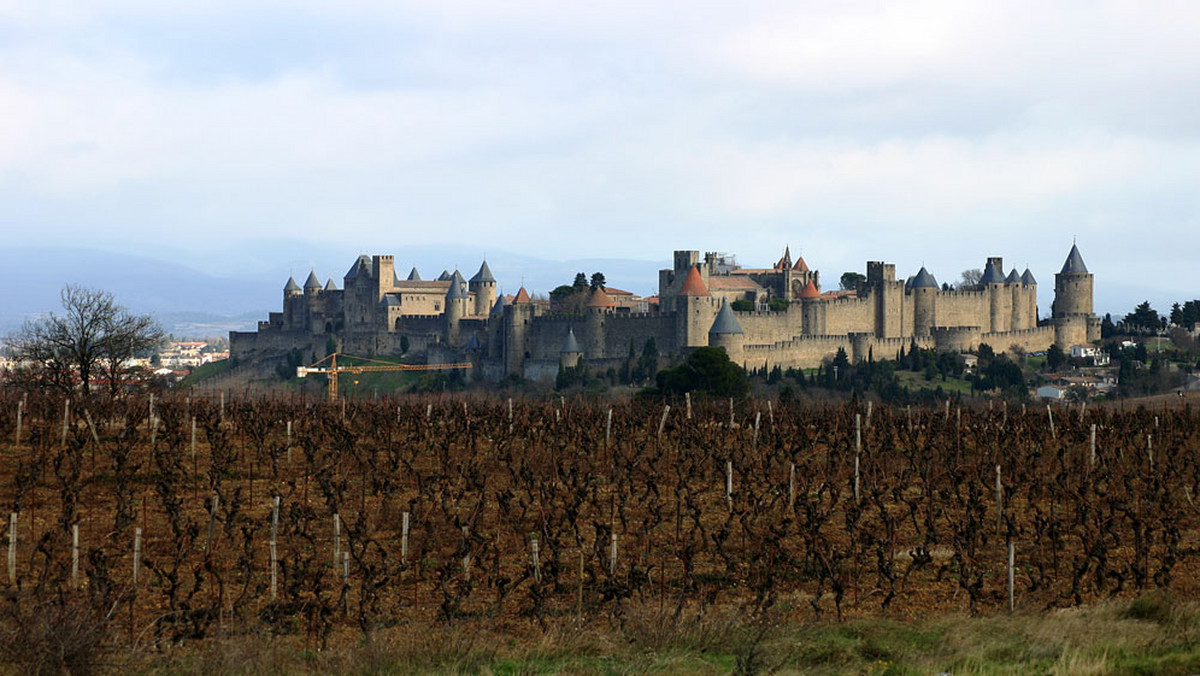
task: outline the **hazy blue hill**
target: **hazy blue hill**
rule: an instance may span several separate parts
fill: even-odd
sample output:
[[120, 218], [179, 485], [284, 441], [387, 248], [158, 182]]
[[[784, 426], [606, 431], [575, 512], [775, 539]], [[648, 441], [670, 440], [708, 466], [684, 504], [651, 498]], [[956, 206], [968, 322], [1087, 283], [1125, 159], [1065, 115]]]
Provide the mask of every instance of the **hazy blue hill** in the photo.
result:
[[[0, 249], [0, 269], [9, 283], [0, 286], [0, 335], [19, 327], [25, 318], [60, 309], [59, 294], [65, 284], [74, 283], [111, 292], [121, 304], [137, 312], [154, 314], [168, 331], [179, 336], [196, 337], [221, 335], [230, 330], [253, 329], [256, 321], [281, 308], [283, 287], [291, 274], [302, 284], [311, 266], [322, 282], [332, 277], [339, 287], [358, 254], [347, 249], [287, 243], [278, 243], [277, 260], [270, 251], [239, 251], [209, 262], [193, 259], [190, 266], [159, 258], [72, 247], [13, 247]], [[576, 272], [604, 272], [608, 285], [644, 295], [657, 293], [657, 269], [668, 266], [670, 260], [585, 259], [553, 261], [503, 251], [445, 246], [400, 247], [363, 253], [394, 254], [397, 274], [403, 279], [415, 264], [424, 279], [433, 279], [444, 269], [459, 269], [467, 279], [474, 275], [485, 255], [502, 291], [513, 295], [523, 283], [533, 293], [545, 294], [559, 284], [570, 284]], [[203, 272], [197, 267], [240, 271], [235, 278]], [[298, 263], [301, 252], [309, 253], [310, 259]]]
[[277, 304], [282, 286], [270, 283], [265, 279], [234, 279], [214, 277], [188, 267], [156, 259], [78, 248], [17, 247], [0, 249], [0, 269], [11, 282], [0, 287], [0, 330], [8, 331], [19, 326], [26, 317], [60, 309], [59, 293], [65, 284], [74, 283], [111, 292], [121, 304], [137, 312], [152, 313], [161, 318], [167, 330], [173, 330], [168, 315], [182, 312], [225, 317], [264, 312]]

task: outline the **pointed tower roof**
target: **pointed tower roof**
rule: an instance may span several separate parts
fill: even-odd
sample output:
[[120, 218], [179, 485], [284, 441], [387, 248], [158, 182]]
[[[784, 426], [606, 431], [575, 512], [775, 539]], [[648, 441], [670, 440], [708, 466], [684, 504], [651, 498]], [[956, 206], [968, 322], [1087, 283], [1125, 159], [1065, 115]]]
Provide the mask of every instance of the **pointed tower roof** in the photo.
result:
[[682, 296], [701, 296], [705, 297], [710, 296], [709, 292], [701, 276], [697, 266], [691, 266], [681, 286], [677, 295]]
[[602, 287], [597, 287], [591, 295], [587, 307], [592, 308], [609, 308], [617, 305], [605, 291]]
[[463, 288], [464, 283], [461, 276], [457, 270], [450, 277], [450, 284], [445, 297], [449, 300], [454, 299], [464, 299], [468, 297]]
[[505, 299], [502, 294], [497, 297], [496, 301], [493, 305], [490, 312], [490, 316], [498, 316], [503, 314], [503, 309], [505, 306]]
[[407, 278], [408, 281], [423, 281], [416, 267], [413, 266]]
[[1024, 272], [1021, 277], [1022, 282], [1027, 285], [1037, 285], [1037, 281], [1029, 268], [1027, 268]]
[[744, 333], [727, 299], [726, 299], [717, 315], [709, 332], [711, 334], [742, 334]]
[[514, 298], [512, 302], [514, 305], [521, 304], [531, 304], [531, 299], [527, 291], [523, 285]]
[[484, 260], [479, 270], [470, 280], [471, 283], [495, 283], [496, 281], [491, 272], [486, 260]]
[[437, 281], [449, 281], [452, 277], [448, 270], [443, 270], [441, 274], [437, 277]]
[[1068, 256], [1061, 271], [1061, 274], [1087, 274], [1088, 270], [1076, 245], [1073, 244]]
[[914, 277], [911, 284], [911, 288], [938, 288], [939, 286], [934, 276], [923, 266]]
[[1020, 276], [1014, 267], [1004, 281], [1007, 283], [1019, 283], [1021, 280]]
[[791, 268], [792, 264], [792, 260], [790, 254], [790, 246], [785, 246], [785, 251], [783, 257], [775, 264], [775, 269], [780, 270], [785, 270]]
[[329, 278], [324, 288], [324, 291], [335, 291], [339, 290], [333, 279], [334, 278]]
[[319, 290], [323, 287], [313, 271], [311, 271], [304, 285], [305, 290]]
[[800, 295], [800, 299], [812, 299], [820, 297], [820, 293], [813, 281], [810, 279], [803, 289]]
[[472, 333], [466, 345], [466, 349], [470, 351], [478, 351], [484, 349], [476, 333]]
[[583, 352], [572, 330], [570, 327], [568, 333], [560, 351], [562, 353], [581, 353]]
[[369, 274], [371, 267], [371, 261], [369, 257], [364, 254], [359, 256], [353, 264], [348, 272], [344, 276], [344, 281], [350, 281], [357, 278], [359, 274]]
[[301, 291], [301, 287], [297, 284], [293, 276], [289, 276], [289, 278], [284, 288], [284, 292], [288, 292]]
[[808, 272], [810, 269], [803, 257], [798, 257], [792, 269], [797, 272]]
[[990, 261], [986, 264], [984, 272], [980, 280], [980, 284], [1004, 283], [1005, 279], [1003, 273]]

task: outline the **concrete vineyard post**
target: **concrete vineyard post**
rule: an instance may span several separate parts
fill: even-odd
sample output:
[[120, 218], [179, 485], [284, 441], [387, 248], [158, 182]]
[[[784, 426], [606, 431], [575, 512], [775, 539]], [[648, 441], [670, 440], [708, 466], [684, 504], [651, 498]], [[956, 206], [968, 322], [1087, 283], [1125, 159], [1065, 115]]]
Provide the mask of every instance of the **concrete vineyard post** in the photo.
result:
[[64, 408], [62, 422], [62, 437], [61, 444], [64, 449], [66, 446], [69, 421], [71, 400], [67, 398], [64, 403]]
[[349, 552], [342, 552], [342, 557], [341, 561], [342, 567], [342, 573], [343, 583], [348, 583], [349, 571]]
[[209, 524], [206, 542], [206, 551], [211, 551], [215, 535], [215, 526], [218, 513], [220, 497], [219, 494], [214, 494], [211, 507]]
[[733, 469], [731, 460], [727, 460], [726, 465], [726, 484], [725, 489], [727, 502], [730, 510], [732, 510], [733, 502]]
[[617, 567], [618, 541], [618, 536], [614, 531], [611, 535], [610, 564], [610, 574], [615, 576]]
[[536, 538], [531, 541], [531, 557], [535, 582], [541, 582], [539, 547], [539, 543]]
[[686, 419], [691, 421], [692, 417], [692, 404], [690, 394], [690, 392], [685, 392], [686, 414]]
[[767, 401], [768, 415], [768, 419], [772, 429], [774, 425], [773, 406], [772, 402], [769, 400]]
[[1015, 543], [1010, 540], [1007, 546], [1007, 579], [1008, 597], [1009, 613], [1013, 612], [1015, 608], [1014, 579], [1015, 547]]
[[612, 409], [608, 408], [606, 415], [605, 436], [605, 448], [607, 449], [610, 445], [612, 421]]
[[1052, 439], [1056, 439], [1056, 431], [1051, 405], [1047, 404], [1046, 408], [1047, 412], [1050, 430]]
[[664, 406], [657, 432], [657, 436], [660, 442], [669, 413], [671, 408], [669, 404]]
[[408, 551], [408, 544], [410, 524], [409, 521], [410, 517], [409, 512], [406, 511], [402, 513], [402, 526], [401, 549], [401, 560], [403, 564], [406, 560]]
[[132, 575], [132, 581], [135, 591], [139, 583], [140, 567], [142, 540], [142, 531], [141, 527], [135, 527], [134, 532], [133, 554]]
[[1090, 445], [1089, 468], [1095, 468], [1097, 458], [1096, 451], [1096, 435], [1097, 425], [1093, 423], [1090, 429]]
[[462, 564], [464, 572], [464, 578], [469, 583], [471, 579], [471, 564], [470, 543], [469, 526], [462, 526], [463, 545], [465, 553], [463, 557]]
[[1001, 528], [1003, 521], [1003, 490], [1001, 472], [1001, 467], [998, 463], [995, 468], [995, 487], [996, 505], [997, 525]]
[[760, 426], [761, 416], [761, 412], [756, 412], [752, 438], [752, 449], [756, 449]]
[[293, 421], [289, 419], [286, 424], [286, 454], [287, 462], [291, 464], [292, 458], [292, 452], [291, 448], [292, 442], [292, 429]]
[[733, 399], [732, 397], [728, 399], [729, 407], [729, 426], [732, 427], [735, 421], [734, 414], [734, 408]]
[[341, 529], [340, 514], [334, 512], [333, 517], [333, 560], [335, 569], [341, 561], [340, 534]]
[[79, 558], [79, 524], [72, 524], [72, 553], [71, 576], [71, 588], [78, 588]]

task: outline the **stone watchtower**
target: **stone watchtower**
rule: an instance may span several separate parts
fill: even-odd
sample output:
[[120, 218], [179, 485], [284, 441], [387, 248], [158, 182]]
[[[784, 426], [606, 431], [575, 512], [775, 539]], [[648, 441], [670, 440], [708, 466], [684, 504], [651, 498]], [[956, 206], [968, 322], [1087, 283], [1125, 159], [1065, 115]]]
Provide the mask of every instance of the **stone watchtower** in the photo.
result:
[[526, 289], [522, 285], [511, 304], [504, 306], [504, 357], [506, 374], [522, 375], [526, 353], [526, 340], [528, 326], [533, 319], [535, 312], [535, 307]]
[[497, 283], [485, 259], [479, 270], [469, 281], [469, 291], [474, 294], [474, 311], [470, 314], [481, 317], [487, 316], [496, 299]]
[[572, 329], [569, 328], [567, 336], [560, 350], [560, 367], [564, 369], [573, 368], [578, 366], [583, 355], [583, 351], [578, 342]]
[[911, 291], [913, 299], [914, 335], [920, 337], [929, 336], [936, 323], [938, 294], [940, 290], [938, 283], [932, 274], [923, 266], [912, 280]]
[[744, 351], [744, 332], [733, 311], [728, 301], [726, 299], [717, 315], [709, 331], [709, 342], [710, 346], [724, 349], [730, 360], [736, 364], [743, 365], [745, 360]]
[[712, 324], [716, 314], [715, 300], [708, 291], [697, 266], [692, 266], [688, 270], [676, 296], [675, 310], [676, 330], [676, 345], [678, 350], [685, 351], [689, 348], [708, 346], [708, 329]]
[[446, 336], [447, 342], [452, 346], [459, 345], [460, 324], [461, 320], [468, 312], [469, 297], [464, 288], [465, 282], [457, 269], [451, 277], [449, 288], [444, 299], [445, 305]]
[[586, 308], [587, 330], [585, 354], [586, 359], [601, 359], [606, 356], [607, 324], [608, 320], [615, 312], [616, 304], [607, 294], [602, 287], [597, 287], [591, 296]]
[[1088, 343], [1100, 339], [1099, 320], [1093, 312], [1093, 291], [1094, 277], [1088, 270], [1076, 245], [1074, 243], [1060, 272], [1055, 275], [1055, 296], [1052, 315], [1055, 328], [1055, 342], [1061, 349], [1068, 350], [1073, 345]]

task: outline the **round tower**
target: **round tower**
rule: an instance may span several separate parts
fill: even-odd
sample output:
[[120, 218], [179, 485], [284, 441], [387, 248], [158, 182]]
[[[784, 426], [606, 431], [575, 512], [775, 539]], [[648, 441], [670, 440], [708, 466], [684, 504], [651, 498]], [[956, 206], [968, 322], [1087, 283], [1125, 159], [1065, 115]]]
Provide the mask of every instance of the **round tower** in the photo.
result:
[[676, 323], [676, 345], [681, 351], [696, 347], [708, 346], [708, 330], [715, 316], [714, 300], [703, 281], [698, 266], [691, 266], [677, 294], [675, 315]]
[[524, 372], [523, 367], [526, 354], [526, 338], [528, 326], [534, 316], [534, 307], [526, 289], [522, 285], [510, 305], [504, 306], [504, 339], [505, 370], [507, 374], [521, 376]]
[[708, 333], [708, 341], [710, 346], [723, 348], [730, 360], [736, 364], [743, 365], [745, 360], [744, 349], [744, 333], [728, 301], [725, 300]]
[[579, 365], [580, 361], [583, 356], [583, 351], [576, 338], [573, 329], [569, 328], [567, 336], [560, 350], [560, 367], [564, 369], [575, 368]]
[[1011, 318], [1011, 293], [1005, 296], [1005, 277], [1002, 271], [1002, 257], [988, 257], [983, 275], [980, 281], [980, 288], [984, 289], [987, 298], [989, 317], [988, 326], [984, 328], [989, 332], [998, 332], [1007, 331], [1009, 322]]
[[800, 294], [802, 317], [802, 335], [819, 335], [823, 333], [823, 329], [820, 314], [820, 293], [813, 279], [809, 278]]
[[1077, 246], [1073, 244], [1062, 269], [1055, 277], [1055, 297], [1053, 303], [1053, 320], [1055, 327], [1056, 343], [1062, 350], [1069, 350], [1072, 345], [1083, 344], [1099, 339], [1099, 332], [1091, 327], [1099, 324], [1094, 321], [1093, 306], [1093, 275], [1089, 273]]
[[936, 323], [938, 294], [940, 289], [934, 276], [923, 266], [912, 280], [911, 291], [913, 297], [914, 335], [920, 337], [929, 336]]
[[469, 281], [469, 291], [474, 294], [474, 310], [472, 314], [476, 316], [487, 316], [496, 299], [496, 293], [497, 283], [485, 259], [479, 270]]
[[462, 318], [466, 315], [467, 309], [468, 296], [463, 288], [464, 283], [457, 269], [451, 278], [449, 287], [444, 299], [445, 303], [446, 339], [451, 346], [457, 346], [459, 342], [460, 324]]
[[590, 297], [586, 310], [587, 328], [585, 355], [589, 360], [600, 359], [606, 357], [607, 323], [610, 316], [615, 312], [616, 304], [607, 294], [602, 287], [597, 287]]

